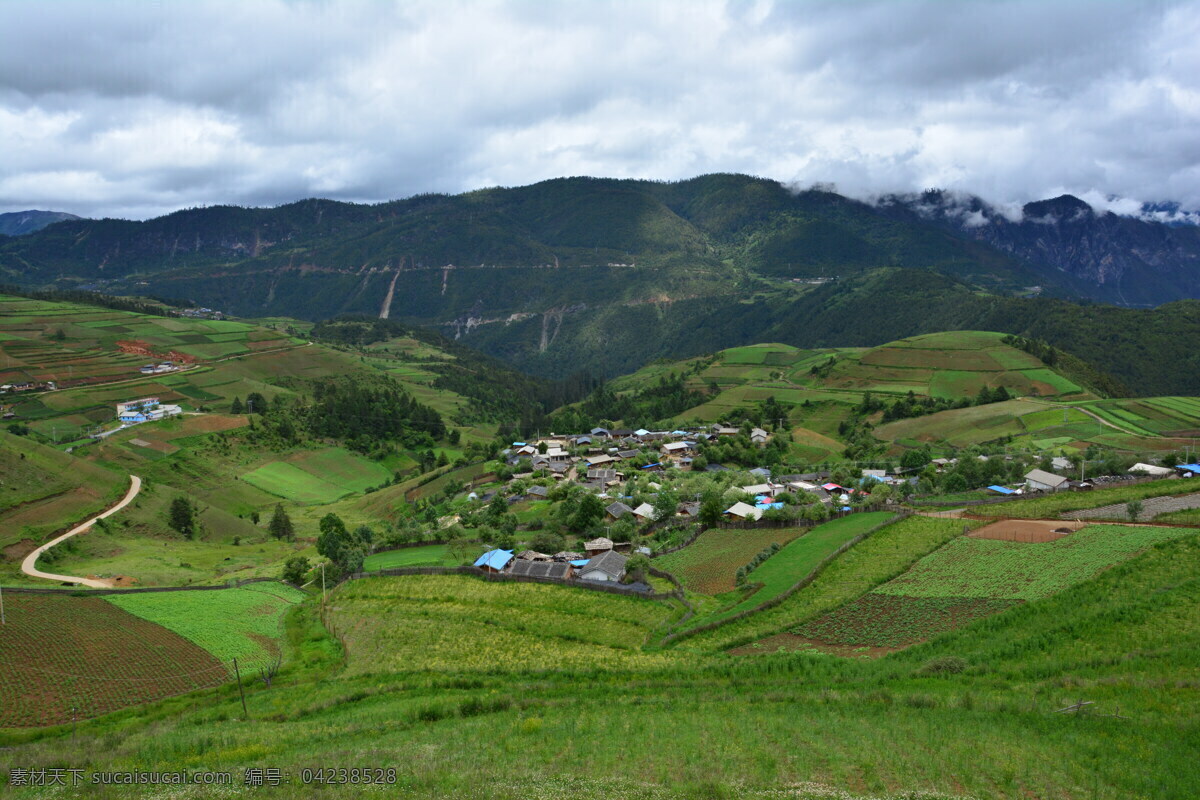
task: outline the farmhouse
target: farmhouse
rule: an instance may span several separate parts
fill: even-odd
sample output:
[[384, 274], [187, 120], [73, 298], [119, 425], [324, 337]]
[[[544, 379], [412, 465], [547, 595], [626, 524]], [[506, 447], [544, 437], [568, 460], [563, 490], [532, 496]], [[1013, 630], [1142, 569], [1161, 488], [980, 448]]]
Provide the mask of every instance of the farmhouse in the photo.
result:
[[663, 445], [661, 449], [663, 453], [669, 456], [673, 455], [677, 456], [692, 452], [694, 446], [692, 442], [683, 441], [681, 442], [672, 442]]
[[750, 435], [750, 438], [753, 443], [759, 444], [763, 444], [767, 442], [769, 438], [769, 434], [764, 430], [760, 428], [753, 428]]
[[583, 580], [617, 582], [624, 576], [627, 557], [621, 554], [610, 550], [592, 558], [579, 570], [579, 577]]
[[756, 521], [761, 517], [762, 511], [755, 507], [742, 502], [738, 502], [725, 511], [724, 515], [737, 520], [747, 520]]
[[515, 560], [508, 573], [516, 576], [537, 577], [561, 580], [571, 579], [574, 567], [570, 563], [547, 561]]
[[1038, 469], [1034, 469], [1025, 475], [1026, 487], [1032, 491], [1056, 491], [1067, 488], [1069, 482], [1067, 478]]
[[537, 485], [527, 488], [526, 494], [533, 497], [546, 498], [549, 492], [546, 487]]

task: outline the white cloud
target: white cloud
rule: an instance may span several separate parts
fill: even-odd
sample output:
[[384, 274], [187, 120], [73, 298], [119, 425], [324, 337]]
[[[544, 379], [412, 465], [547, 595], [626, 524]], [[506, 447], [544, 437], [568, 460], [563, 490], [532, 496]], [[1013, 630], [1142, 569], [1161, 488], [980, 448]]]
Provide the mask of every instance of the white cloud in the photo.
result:
[[8, 1], [0, 71], [0, 210], [47, 207], [91, 215], [145, 216], [203, 203], [271, 204], [313, 195], [381, 201], [423, 191], [455, 191], [577, 174], [677, 179], [714, 171], [740, 171], [803, 184], [826, 180], [859, 197], [937, 187], [980, 194], [1003, 209], [1066, 191], [1121, 209], [1167, 198], [1200, 209], [1200, 1], [1178, 0], [1159, 3], [870, 1], [615, 0], [556, 4], [519, 0], [360, 2], [198, 0], [186, 3]]

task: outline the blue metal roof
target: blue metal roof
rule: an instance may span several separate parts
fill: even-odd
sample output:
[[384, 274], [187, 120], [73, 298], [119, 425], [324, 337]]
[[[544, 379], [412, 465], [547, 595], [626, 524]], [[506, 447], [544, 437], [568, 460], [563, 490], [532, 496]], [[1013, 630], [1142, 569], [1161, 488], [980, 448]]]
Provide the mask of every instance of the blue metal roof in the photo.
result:
[[584, 559], [580, 560], [573, 560], [569, 562], [572, 566], [581, 567], [586, 565], [590, 559]]
[[1177, 469], [1189, 471], [1195, 473], [1200, 473], [1200, 464], [1193, 463], [1191, 464], [1187, 464], [1177, 465], [1176, 468]]
[[760, 503], [756, 504], [756, 508], [760, 510], [775, 509], [780, 509], [784, 507], [784, 503], [780, 502], [776, 502], [772, 503]]
[[643, 469], [650, 469], [654, 467], [661, 466], [661, 462], [654, 462], [656, 463], [649, 464], [642, 467], [640, 468]]
[[1015, 490], [1010, 489], [1002, 486], [994, 485], [986, 487], [990, 490], [1001, 494], [1008, 495], [1016, 494]]
[[474, 562], [474, 566], [479, 567], [489, 567], [496, 570], [500, 570], [504, 568], [513, 557], [513, 551], [497, 549], [494, 549], [483, 554]]

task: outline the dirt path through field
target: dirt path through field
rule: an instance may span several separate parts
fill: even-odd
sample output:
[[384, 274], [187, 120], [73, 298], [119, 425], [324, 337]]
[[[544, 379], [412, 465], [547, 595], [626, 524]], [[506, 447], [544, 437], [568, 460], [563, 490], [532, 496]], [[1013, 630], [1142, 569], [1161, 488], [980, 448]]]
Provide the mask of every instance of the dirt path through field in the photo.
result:
[[104, 512], [80, 524], [64, 534], [37, 548], [27, 555], [21, 565], [22, 572], [32, 577], [61, 582], [75, 583], [94, 588], [111, 588], [111, 583], [107, 581], [41, 572], [36, 567], [36, 561], [41, 554], [52, 547], [72, 537], [89, 529], [92, 524], [121, 510], [136, 498], [141, 489], [141, 480], [138, 476], [130, 475], [131, 485], [125, 496], [117, 503]]

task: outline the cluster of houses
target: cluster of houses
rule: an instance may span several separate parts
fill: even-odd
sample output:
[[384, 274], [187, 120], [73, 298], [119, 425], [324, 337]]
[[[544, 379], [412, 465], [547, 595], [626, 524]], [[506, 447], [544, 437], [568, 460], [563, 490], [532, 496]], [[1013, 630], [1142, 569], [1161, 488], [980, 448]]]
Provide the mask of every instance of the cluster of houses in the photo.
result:
[[[609, 583], [620, 583], [625, 576], [628, 557], [620, 549], [628, 550], [630, 545], [615, 544], [612, 540], [603, 537], [584, 543], [584, 553], [570, 552], [561, 552], [551, 555], [528, 550], [517, 553], [511, 550], [495, 549], [485, 552], [474, 563], [475, 567], [489, 573], [567, 581], [573, 580]], [[628, 584], [633, 591], [650, 591], [650, 586], [640, 583]], [[641, 548], [640, 552], [649, 554], [649, 549]]]
[[38, 391], [47, 390], [52, 391], [58, 388], [56, 382], [52, 381], [44, 382], [23, 382], [9, 383], [0, 385], [0, 393]]
[[[530, 459], [532, 471], [546, 470], [557, 480], [572, 477], [604, 487], [614, 486], [625, 479], [626, 473], [620, 469], [621, 463], [640, 457], [645, 446], [657, 446], [659, 461], [638, 467], [643, 472], [661, 471], [671, 466], [686, 469], [691, 468], [699, 443], [741, 434], [740, 428], [716, 424], [708, 428], [665, 431], [593, 428], [590, 433], [558, 437], [552, 435], [534, 442], [514, 442], [504, 455], [511, 466], [518, 466], [523, 459]], [[752, 442], [762, 445], [769, 441], [771, 434], [760, 428], [753, 428], [749, 434]], [[574, 456], [569, 448], [583, 455]]]
[[155, 364], [148, 364], [140, 367], [139, 372], [146, 375], [162, 374], [175, 371], [180, 368], [171, 362], [162, 362]]
[[[991, 485], [988, 490], [998, 495], [1016, 495], [1037, 492], [1051, 492], [1087, 490], [1094, 488], [1095, 484], [1118, 480], [1110, 476], [1102, 476], [1090, 479], [1073, 480], [1060, 474], [1039, 469], [1033, 469], [1025, 475], [1023, 483], [1017, 486]], [[1200, 475], [1200, 464], [1184, 464], [1171, 467], [1138, 462], [1128, 469], [1128, 473], [1134, 477], [1169, 478], [1175, 477], [1188, 478]], [[1066, 469], [1071, 467], [1071, 463], [1066, 458], [1058, 457], [1053, 459], [1051, 465], [1053, 469]]]
[[158, 398], [151, 397], [116, 404], [117, 417], [123, 426], [161, 419], [182, 413], [181, 407], [177, 405], [161, 404]]
[[223, 312], [204, 307], [197, 308], [188, 308], [182, 309], [176, 312], [178, 316], [190, 318], [220, 320], [224, 318]]

